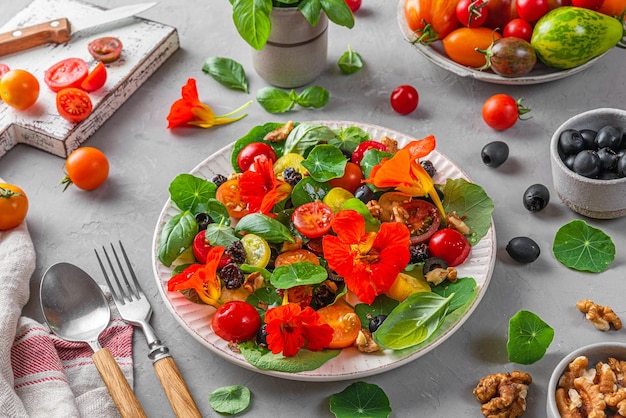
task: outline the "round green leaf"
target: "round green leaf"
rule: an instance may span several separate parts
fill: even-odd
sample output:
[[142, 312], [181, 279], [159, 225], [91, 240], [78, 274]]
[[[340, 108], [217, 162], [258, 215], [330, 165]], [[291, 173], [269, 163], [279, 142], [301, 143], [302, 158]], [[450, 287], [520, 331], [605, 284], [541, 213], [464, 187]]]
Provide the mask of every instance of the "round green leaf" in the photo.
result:
[[376, 385], [360, 381], [352, 384], [339, 393], [331, 395], [330, 400], [330, 411], [338, 418], [366, 418], [386, 418], [390, 416], [392, 411], [388, 397], [382, 389]]
[[615, 258], [615, 246], [610, 237], [599, 229], [592, 227], [582, 220], [574, 220], [563, 226], [558, 230], [555, 236], [553, 246], [553, 253], [557, 260], [566, 266], [579, 271], [600, 272], [605, 271]]
[[233, 385], [219, 388], [212, 392], [209, 397], [209, 402], [211, 406], [216, 412], [226, 414], [236, 414], [241, 412], [248, 408], [251, 400], [251, 392], [247, 387], [239, 385]]
[[554, 335], [554, 330], [538, 316], [532, 312], [521, 310], [512, 317], [509, 322], [509, 338], [507, 342], [508, 361], [527, 365], [535, 362], [542, 358], [553, 339]]

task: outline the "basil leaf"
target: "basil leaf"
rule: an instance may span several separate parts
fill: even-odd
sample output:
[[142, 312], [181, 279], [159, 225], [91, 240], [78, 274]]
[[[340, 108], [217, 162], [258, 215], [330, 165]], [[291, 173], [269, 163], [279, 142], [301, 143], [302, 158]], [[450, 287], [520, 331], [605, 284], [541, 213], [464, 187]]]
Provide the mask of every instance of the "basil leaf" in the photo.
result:
[[197, 209], [207, 203], [210, 199], [215, 197], [217, 186], [213, 183], [189, 174], [179, 174], [170, 184], [169, 189], [170, 197], [174, 204], [182, 211], [189, 211], [195, 214], [204, 210]]
[[295, 102], [288, 92], [274, 87], [264, 87], [257, 91], [256, 99], [263, 109], [270, 113], [280, 113], [289, 111], [295, 106]]
[[610, 264], [614, 261], [615, 255], [615, 245], [609, 236], [605, 234], [602, 230], [592, 227], [582, 220], [574, 220], [562, 226], [557, 232], [554, 239], [553, 248], [553, 253], [558, 261], [567, 267], [580, 271], [601, 272], [607, 269]]
[[260, 50], [264, 48], [271, 31], [271, 23], [269, 15], [272, 9], [272, 0], [233, 0], [233, 21], [238, 32], [245, 41], [256, 50]]
[[328, 278], [328, 271], [323, 267], [307, 261], [301, 261], [294, 263], [280, 266], [274, 269], [270, 278], [270, 283], [275, 287], [279, 289], [288, 289], [296, 286], [318, 284], [322, 282]]
[[285, 142], [284, 154], [292, 152], [304, 155], [307, 149], [322, 142], [327, 142], [336, 137], [335, 131], [326, 126], [307, 123], [301, 123], [290, 132]]
[[219, 246], [228, 247], [232, 243], [240, 239], [235, 235], [233, 228], [229, 226], [221, 224], [213, 223], [207, 226], [205, 234], [205, 239], [213, 246]]
[[325, 363], [340, 354], [343, 351], [339, 349], [332, 350], [326, 349], [314, 352], [306, 349], [300, 349], [296, 355], [289, 357], [285, 357], [280, 354], [273, 354], [268, 350], [258, 346], [252, 341], [246, 341], [238, 345], [242, 355], [249, 363], [258, 368], [264, 370], [272, 370], [293, 373], [314, 370], [320, 367]]
[[252, 233], [261, 237], [271, 243], [282, 243], [286, 241], [292, 243], [294, 239], [288, 228], [274, 219], [259, 213], [252, 213], [254, 214], [249, 214], [240, 219], [235, 228], [236, 233], [246, 232], [247, 233]]
[[342, 54], [338, 61], [338, 66], [343, 73], [348, 74], [352, 74], [357, 72], [361, 70], [363, 66], [362, 58], [359, 53], [352, 50], [350, 46], [348, 46], [348, 50]]
[[322, 7], [319, 0], [303, 0], [299, 2], [298, 7], [301, 12], [308, 22], [313, 26], [317, 25], [321, 16]]
[[313, 202], [317, 200], [321, 201], [332, 188], [327, 182], [317, 182], [312, 178], [307, 176], [297, 183], [292, 190], [291, 199], [295, 208], [305, 203]]
[[351, 29], [354, 25], [354, 17], [351, 10], [347, 4], [344, 0], [319, 0], [322, 8], [327, 15], [329, 20], [337, 24]]
[[307, 107], [320, 108], [324, 107], [329, 101], [329, 92], [325, 88], [318, 86], [311, 86], [302, 91], [300, 94], [295, 97], [295, 102], [299, 105], [303, 107]]
[[159, 236], [158, 251], [158, 257], [161, 263], [168, 267], [188, 248], [192, 245], [195, 236], [198, 232], [198, 227], [194, 217], [188, 210], [174, 215], [164, 226]]
[[311, 151], [307, 157], [301, 164], [308, 170], [311, 177], [318, 182], [325, 182], [331, 179], [341, 177], [344, 175], [347, 159], [339, 149], [332, 145], [323, 144], [321, 145], [316, 145]]
[[521, 310], [514, 315], [509, 321], [509, 326], [507, 346], [508, 357], [509, 361], [526, 365], [534, 363], [542, 358], [553, 339], [554, 335], [554, 330], [537, 315], [529, 311]]
[[360, 143], [371, 139], [371, 135], [359, 127], [355, 126], [351, 126], [347, 127], [342, 127], [334, 131], [337, 137], [329, 139], [328, 143], [337, 147], [343, 151], [351, 154], [354, 152]]
[[374, 333], [373, 336], [378, 345], [384, 348], [399, 350], [416, 345], [425, 340], [437, 331], [445, 319], [453, 294], [445, 298], [435, 293], [429, 292], [418, 292], [411, 295], [397, 306]]
[[229, 58], [219, 57], [210, 57], [205, 60], [202, 69], [203, 72], [207, 73], [222, 85], [231, 89], [241, 90], [247, 93], [249, 92], [248, 85], [248, 81], [243, 66], [237, 62]]
[[239, 385], [233, 385], [216, 389], [209, 395], [209, 402], [214, 411], [223, 414], [237, 414], [247, 409], [250, 404], [251, 398], [251, 392], [247, 387]]
[[353, 418], [357, 417], [380, 418], [386, 418], [390, 416], [392, 412], [389, 399], [383, 390], [377, 385], [360, 381], [351, 384], [341, 392], [330, 396], [330, 411], [334, 414], [336, 418]]
[[246, 298], [246, 302], [253, 306], [258, 310], [260, 315], [264, 315], [265, 311], [273, 307], [280, 306], [282, 302], [282, 299], [278, 293], [275, 288], [266, 286], [258, 289], [252, 294]]
[[438, 294], [443, 297], [447, 297], [452, 294], [455, 294], [451, 301], [448, 313], [450, 313], [462, 307], [474, 299], [477, 292], [475, 279], [468, 277], [465, 278], [459, 278], [453, 283], [445, 281], [436, 286], [432, 287], [431, 291]]
[[481, 186], [471, 183], [464, 179], [448, 179], [443, 188], [444, 199], [443, 204], [446, 213], [451, 213], [455, 211], [461, 216], [465, 217], [464, 221], [470, 229], [471, 233], [467, 237], [472, 246], [479, 242], [481, 238], [485, 236], [489, 229], [491, 224], [491, 218], [494, 208], [493, 202]]

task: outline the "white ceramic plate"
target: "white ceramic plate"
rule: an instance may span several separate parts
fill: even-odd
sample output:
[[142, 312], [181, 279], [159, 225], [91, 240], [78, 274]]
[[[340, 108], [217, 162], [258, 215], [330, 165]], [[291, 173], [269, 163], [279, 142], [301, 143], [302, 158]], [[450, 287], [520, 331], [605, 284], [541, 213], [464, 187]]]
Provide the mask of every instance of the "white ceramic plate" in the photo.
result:
[[[210, 326], [214, 308], [189, 302], [180, 292], [167, 292], [167, 282], [171, 275], [172, 269], [166, 267], [159, 262], [157, 257], [158, 237], [162, 228], [170, 218], [180, 212], [169, 199], [165, 204], [157, 223], [153, 239], [152, 260], [156, 283], [165, 304], [186, 331], [212, 352], [229, 361], [242, 367], [261, 373], [287, 379], [307, 381], [336, 381], [368, 376], [384, 372], [401, 366], [420, 357], [445, 341], [466, 321], [482, 299], [491, 277], [496, 255], [496, 238], [493, 223], [484, 238], [473, 247], [469, 259], [462, 265], [458, 267], [459, 277], [473, 277], [477, 284], [477, 295], [468, 311], [454, 322], [446, 321], [435, 338], [424, 347], [395, 351], [388, 350], [373, 354], [363, 354], [352, 348], [342, 350], [341, 354], [326, 363], [316, 370], [297, 373], [291, 373], [261, 370], [251, 365], [239, 354], [232, 352], [225, 341], [215, 335]], [[190, 172], [199, 177], [209, 179], [216, 174], [228, 175], [233, 172], [231, 164], [231, 156], [232, 144], [220, 150], [199, 164]], [[325, 124], [334, 129], [343, 126], [358, 126], [369, 133], [373, 139], [379, 139], [384, 135], [396, 139], [401, 147], [413, 139], [401, 133], [380, 126], [344, 121], [316, 121], [312, 123]], [[437, 168], [436, 183], [444, 182], [448, 178], [464, 178], [469, 181], [468, 176], [450, 160], [435, 150], [428, 157]]]
[[524, 76], [512, 78], [504, 77], [494, 73], [490, 70], [480, 71], [458, 64], [449, 58], [444, 49], [441, 41], [435, 42], [428, 46], [413, 42], [416, 38], [414, 32], [409, 28], [404, 11], [404, 0], [399, 0], [397, 14], [398, 21], [401, 30], [406, 40], [411, 43], [419, 53], [432, 63], [446, 70], [463, 77], [469, 77], [494, 84], [523, 85], [538, 84], [561, 79], [580, 72], [588, 68], [604, 55], [603, 54], [577, 67], [566, 70], [560, 70], [549, 67], [539, 62], [531, 72]]

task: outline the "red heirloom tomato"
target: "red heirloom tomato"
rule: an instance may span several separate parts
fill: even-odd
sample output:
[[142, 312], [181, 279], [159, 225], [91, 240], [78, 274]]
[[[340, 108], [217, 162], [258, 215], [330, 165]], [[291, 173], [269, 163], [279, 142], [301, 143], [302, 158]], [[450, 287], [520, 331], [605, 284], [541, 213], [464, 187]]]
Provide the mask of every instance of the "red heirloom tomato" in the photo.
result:
[[401, 114], [406, 115], [412, 112], [417, 108], [419, 100], [419, 96], [417, 90], [410, 85], [402, 85], [395, 88], [392, 93], [390, 98], [390, 102], [392, 107], [396, 112]]
[[25, 110], [34, 104], [37, 100], [39, 96], [40, 88], [37, 78], [29, 72], [21, 69], [7, 71], [0, 79], [0, 98], [8, 105], [18, 110]]
[[71, 153], [66, 159], [65, 166], [67, 175], [61, 183], [66, 184], [66, 189], [70, 184], [74, 184], [79, 188], [85, 190], [92, 190], [102, 185], [107, 179], [109, 172], [109, 165], [108, 160], [104, 154], [100, 150], [90, 147], [80, 147]]
[[411, 242], [414, 244], [426, 241], [438, 230], [441, 223], [441, 215], [438, 209], [433, 204], [421, 199], [415, 199], [402, 204], [402, 208], [408, 213], [408, 218], [405, 222], [409, 228], [411, 235]]
[[531, 22], [535, 22], [549, 11], [549, 4], [548, 0], [516, 0], [517, 10], [520, 17], [525, 20]]
[[441, 258], [447, 262], [449, 266], [456, 266], [462, 264], [467, 258], [471, 250], [471, 245], [465, 236], [460, 232], [455, 229], [449, 228], [443, 228], [433, 234], [428, 243], [428, 250], [431, 257], [437, 257]]
[[87, 63], [82, 58], [67, 58], [55, 64], [45, 71], [44, 76], [44, 80], [46, 84], [53, 92], [57, 92], [65, 88], [78, 88], [86, 77], [87, 77], [89, 68]]
[[216, 335], [227, 341], [237, 343], [245, 341], [254, 338], [261, 324], [261, 319], [257, 310], [251, 305], [242, 301], [230, 301], [219, 307], [212, 318], [212, 328]]
[[88, 94], [84, 91], [78, 88], [65, 88], [57, 92], [56, 99], [56, 103], [57, 109], [60, 115], [67, 120], [74, 123], [79, 122], [87, 118], [91, 114], [93, 107], [92, 102]]
[[84, 90], [88, 92], [92, 92], [97, 90], [104, 86], [107, 79], [107, 71], [102, 61], [97, 64], [94, 68], [83, 81], [80, 87]]
[[271, 146], [265, 143], [261, 142], [252, 142], [244, 147], [239, 153], [237, 159], [237, 163], [239, 168], [242, 172], [247, 171], [254, 161], [255, 158], [260, 155], [265, 155], [272, 163], [276, 161], [277, 157], [276, 153]]
[[325, 322], [333, 328], [333, 338], [327, 347], [333, 349], [344, 348], [353, 345], [361, 328], [361, 323], [359, 318], [352, 308], [345, 305], [334, 304], [321, 308], [317, 311], [324, 319]]
[[461, 0], [457, 3], [456, 10], [456, 15], [461, 25], [468, 27], [478, 27], [483, 25], [488, 18], [489, 10], [487, 6], [488, 2], [487, 0]]
[[457, 0], [404, 0], [404, 11], [408, 25], [412, 31], [420, 31], [424, 29], [426, 25], [430, 25], [437, 39], [443, 39], [452, 31], [461, 25], [456, 16], [456, 8]]
[[104, 38], [99, 38], [89, 43], [88, 48], [89, 53], [97, 60], [106, 63], [110, 63], [116, 61], [120, 57], [122, 49], [122, 42], [118, 38], [112, 37], [102, 37]]
[[484, 104], [482, 110], [482, 115], [485, 122], [492, 128], [496, 130], [506, 130], [514, 125], [522, 114], [528, 113], [531, 110], [521, 105], [522, 98], [517, 101], [511, 97], [505, 94], [497, 94], [487, 99]]
[[22, 189], [14, 185], [5, 183], [0, 183], [0, 230], [8, 230], [18, 226], [26, 217], [29, 205], [27, 196]]
[[388, 148], [380, 142], [372, 140], [367, 140], [360, 143], [352, 154], [351, 157], [351, 161], [357, 165], [360, 166], [362, 160], [366, 151], [373, 148], [383, 151], [387, 152]]
[[487, 20], [483, 26], [494, 29], [501, 29], [510, 21], [519, 17], [516, 8], [516, 0], [489, 0], [487, 6], [489, 10], [489, 14]]
[[344, 175], [341, 177], [332, 179], [328, 181], [329, 185], [333, 187], [340, 187], [345, 189], [354, 194], [357, 188], [361, 186], [361, 182], [364, 178], [360, 166], [352, 162], [347, 162], [345, 168]]
[[[571, 0], [572, 5], [576, 7], [587, 8], [585, 9], [597, 10], [603, 5], [604, 1], [605, 0]], [[626, 3], [625, 6], [626, 8]]]
[[331, 227], [331, 223], [334, 217], [332, 209], [327, 205], [319, 200], [314, 202], [309, 202], [297, 207], [293, 213], [292, 220], [296, 229], [303, 235], [308, 238], [317, 238], [329, 232]]
[[518, 18], [510, 21], [504, 26], [503, 33], [503, 37], [514, 37], [522, 39], [530, 43], [533, 29], [530, 23], [522, 19]]

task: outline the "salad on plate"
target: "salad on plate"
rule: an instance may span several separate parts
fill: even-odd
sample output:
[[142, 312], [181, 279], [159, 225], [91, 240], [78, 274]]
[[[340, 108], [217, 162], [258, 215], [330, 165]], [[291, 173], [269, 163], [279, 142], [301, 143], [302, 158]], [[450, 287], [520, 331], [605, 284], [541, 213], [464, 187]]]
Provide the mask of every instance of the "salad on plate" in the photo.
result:
[[170, 196], [155, 232], [155, 270], [161, 293], [178, 319], [200, 342], [229, 360], [252, 369], [289, 378], [336, 379], [377, 373], [410, 361], [438, 345], [456, 330], [475, 308], [488, 284], [494, 259], [495, 236], [491, 218], [494, 204], [481, 187], [470, 182], [465, 174], [436, 150], [434, 135], [417, 140], [377, 126], [345, 122], [267, 123], [253, 128], [233, 144], [202, 163], [191, 173], [178, 175], [169, 186]]

